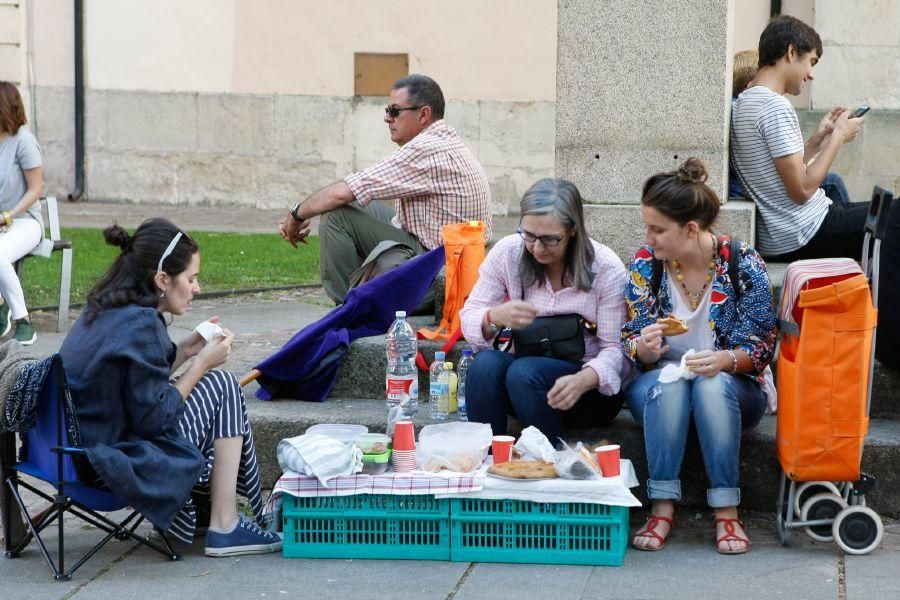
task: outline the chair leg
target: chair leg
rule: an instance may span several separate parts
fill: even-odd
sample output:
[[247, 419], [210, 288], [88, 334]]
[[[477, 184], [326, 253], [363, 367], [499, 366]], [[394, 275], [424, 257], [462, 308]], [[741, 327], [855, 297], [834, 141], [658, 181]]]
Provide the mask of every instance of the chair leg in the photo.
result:
[[62, 262], [60, 278], [60, 291], [57, 332], [65, 332], [68, 326], [69, 308], [71, 288], [71, 276], [73, 257], [72, 248], [66, 248], [62, 250]]

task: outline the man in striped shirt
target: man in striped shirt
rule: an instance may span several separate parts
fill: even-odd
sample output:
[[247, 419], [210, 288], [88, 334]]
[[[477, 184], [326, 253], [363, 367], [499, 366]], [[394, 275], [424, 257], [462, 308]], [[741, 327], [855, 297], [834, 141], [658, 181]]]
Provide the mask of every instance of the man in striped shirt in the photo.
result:
[[798, 95], [805, 83], [813, 80], [813, 70], [822, 54], [821, 40], [815, 30], [794, 17], [782, 16], [773, 20], [762, 33], [759, 46], [759, 71], [748, 89], [739, 95], [733, 105], [731, 131], [731, 149], [732, 163], [744, 189], [757, 205], [757, 249], [769, 259], [784, 262], [805, 258], [840, 256], [860, 257], [863, 227], [868, 206], [862, 204], [839, 205], [832, 202], [820, 187], [841, 146], [855, 139], [864, 118], [851, 118], [849, 109], [835, 107], [823, 118], [814, 134], [804, 144], [796, 112], [783, 94]]
[[[348, 292], [350, 277], [379, 243], [388, 240], [406, 244], [418, 255], [441, 245], [441, 228], [445, 225], [474, 220], [485, 222], [486, 241], [490, 240], [492, 224], [490, 190], [485, 172], [473, 154], [463, 143], [456, 131], [444, 121], [444, 97], [436, 81], [424, 75], [412, 74], [393, 83], [384, 119], [393, 141], [400, 146], [396, 151], [362, 171], [348, 175], [345, 179], [325, 187], [302, 202], [294, 205], [279, 226], [280, 235], [295, 247], [309, 235], [311, 217], [322, 215], [320, 226], [320, 274], [325, 290], [334, 301], [340, 303]], [[383, 203], [374, 201], [393, 201], [396, 213]]]
[[[820, 186], [841, 147], [855, 138], [865, 118], [853, 118], [846, 107], [835, 107], [823, 118], [814, 134], [804, 144], [796, 112], [783, 94], [798, 95], [803, 84], [813, 79], [813, 69], [822, 55], [822, 43], [815, 30], [793, 17], [782, 16], [771, 21], [761, 35], [759, 46], [759, 70], [750, 87], [736, 98], [732, 111], [731, 136], [732, 164], [744, 189], [757, 206], [757, 249], [771, 262], [791, 262], [802, 259], [841, 257], [860, 259], [869, 202], [843, 204], [831, 202]], [[879, 304], [895, 308], [900, 302], [900, 207], [896, 201], [889, 217], [887, 232], [881, 247]], [[900, 338], [900, 310], [881, 310], [879, 316], [876, 355], [881, 362], [900, 370], [900, 355], [893, 341]]]

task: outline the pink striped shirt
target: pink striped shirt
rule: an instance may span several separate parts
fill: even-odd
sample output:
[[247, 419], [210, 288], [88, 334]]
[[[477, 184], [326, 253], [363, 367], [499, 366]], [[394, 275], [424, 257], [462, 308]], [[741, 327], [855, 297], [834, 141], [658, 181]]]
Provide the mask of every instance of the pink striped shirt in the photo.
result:
[[481, 221], [485, 223], [485, 240], [490, 242], [492, 231], [491, 196], [486, 174], [474, 155], [464, 144], [454, 128], [439, 120], [430, 125], [411, 140], [388, 156], [362, 171], [348, 175], [344, 180], [361, 206], [377, 200], [395, 200], [395, 215], [391, 224], [414, 235], [429, 251], [442, 244], [441, 231], [443, 226], [468, 221]]
[[[523, 299], [538, 308], [538, 316], [549, 316], [576, 312], [584, 318], [597, 324], [597, 335], [585, 334], [585, 354], [581, 361], [596, 371], [599, 381], [598, 390], [605, 395], [612, 395], [618, 392], [630, 375], [631, 367], [621, 349], [620, 339], [621, 329], [626, 319], [624, 293], [627, 271], [618, 256], [604, 245], [591, 239], [595, 253], [593, 265], [596, 274], [590, 293], [569, 286], [554, 293], [548, 280], [543, 286], [534, 286], [525, 290]], [[460, 314], [463, 334], [467, 341], [477, 350], [492, 347], [492, 341], [483, 338], [482, 325], [488, 309], [511, 299], [523, 298], [518, 266], [525, 242], [517, 235], [511, 235], [500, 240], [488, 254], [479, 271], [479, 279]]]

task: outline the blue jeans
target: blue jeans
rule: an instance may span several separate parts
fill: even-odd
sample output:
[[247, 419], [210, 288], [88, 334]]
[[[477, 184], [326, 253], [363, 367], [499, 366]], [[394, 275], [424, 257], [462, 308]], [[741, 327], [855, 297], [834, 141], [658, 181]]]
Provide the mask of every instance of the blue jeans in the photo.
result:
[[720, 373], [711, 378], [701, 376], [689, 381], [684, 380], [663, 384], [658, 383], [661, 368], [641, 374], [625, 391], [628, 405], [636, 421], [643, 426], [650, 477], [647, 484], [648, 496], [651, 500], [680, 500], [682, 495], [679, 476], [690, 426], [692, 419], [696, 428], [710, 484], [707, 494], [708, 504], [714, 508], [737, 506], [740, 502], [740, 490], [738, 486], [740, 437], [742, 429], [749, 429], [757, 425], [764, 413], [767, 404], [764, 390], [750, 377]]
[[606, 425], [614, 419], [622, 406], [623, 398], [620, 394], [610, 398], [595, 390], [588, 391], [569, 411], [556, 410], [548, 405], [547, 394], [559, 377], [578, 373], [582, 367], [581, 363], [541, 357], [519, 357], [495, 350], [484, 350], [477, 353], [467, 373], [466, 388], [468, 420], [490, 424], [494, 435], [507, 434], [507, 416], [512, 414], [525, 426], [536, 426], [555, 445], [563, 435], [566, 424], [582, 427]]
[[[841, 205], [848, 205], [852, 202], [849, 196], [849, 193], [841, 176], [832, 172], [828, 172], [820, 186], [825, 192], [827, 197], [833, 201], [833, 203]], [[728, 198], [744, 198], [743, 189], [737, 176], [733, 169], [729, 164], [729, 177]]]

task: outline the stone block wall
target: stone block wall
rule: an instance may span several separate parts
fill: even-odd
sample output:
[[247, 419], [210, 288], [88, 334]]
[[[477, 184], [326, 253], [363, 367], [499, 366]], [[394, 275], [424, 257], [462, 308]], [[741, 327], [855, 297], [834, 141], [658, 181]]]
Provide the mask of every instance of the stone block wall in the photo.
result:
[[[88, 200], [272, 208], [286, 206], [355, 170], [361, 169], [394, 151], [383, 118], [384, 98], [143, 92], [118, 90], [88, 90], [86, 97], [86, 183]], [[446, 117], [481, 161], [489, 178], [497, 214], [517, 213], [520, 196], [537, 179], [553, 175], [555, 103], [549, 102], [481, 101], [448, 101]], [[74, 186], [73, 161], [74, 148], [73, 89], [66, 87], [39, 87], [37, 91], [38, 135], [45, 154], [46, 193], [64, 197]]]
[[556, 174], [574, 180], [589, 203], [638, 203], [643, 182], [653, 173], [672, 168], [692, 155], [703, 159], [710, 173], [709, 184], [721, 193], [726, 173], [728, 99], [730, 95], [730, 42], [732, 3], [719, 0], [681, 0], [664, 3], [650, 3], [637, 0], [598, 3], [591, 0], [559, 0], [558, 5], [557, 48], [557, 79]]
[[[874, 185], [879, 185], [893, 191], [895, 195], [900, 194], [900, 110], [882, 110], [874, 108], [866, 116], [866, 120], [855, 140], [842, 146], [831, 169], [843, 177], [847, 185], [851, 198], [855, 201], [869, 200]], [[827, 110], [805, 110], [798, 113], [804, 138], [808, 138], [816, 129]]]

